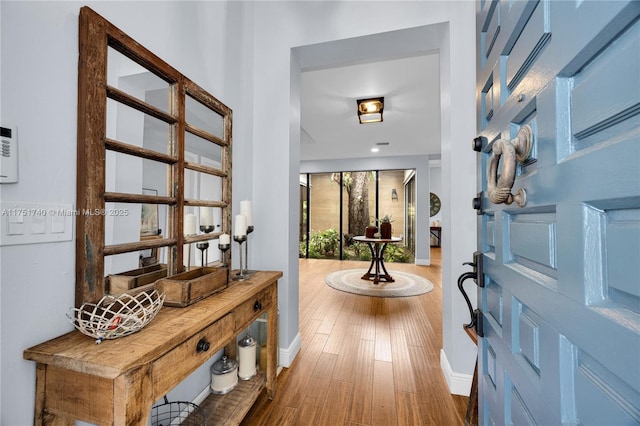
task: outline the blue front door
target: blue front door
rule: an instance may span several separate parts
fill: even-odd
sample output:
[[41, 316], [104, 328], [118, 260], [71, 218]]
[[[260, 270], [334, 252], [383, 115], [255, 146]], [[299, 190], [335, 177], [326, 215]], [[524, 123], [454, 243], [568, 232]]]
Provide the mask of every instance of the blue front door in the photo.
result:
[[484, 0], [477, 3], [477, 83], [479, 192], [481, 203], [478, 216], [479, 244], [484, 271], [484, 285], [478, 293], [483, 338], [479, 342], [479, 424], [550, 425], [568, 424], [623, 425], [640, 424], [640, 19], [640, 1], [541, 0], [537, 1]]

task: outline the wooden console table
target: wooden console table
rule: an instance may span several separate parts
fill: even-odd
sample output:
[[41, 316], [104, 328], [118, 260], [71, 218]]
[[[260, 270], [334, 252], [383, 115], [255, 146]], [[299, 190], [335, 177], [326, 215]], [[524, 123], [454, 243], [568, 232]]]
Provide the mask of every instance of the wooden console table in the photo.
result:
[[[278, 343], [277, 282], [283, 273], [275, 271], [259, 271], [247, 281], [231, 282], [228, 288], [186, 308], [163, 307], [154, 319], [142, 330], [131, 335], [97, 344], [94, 339], [74, 331], [35, 346], [24, 351], [24, 359], [36, 361], [35, 425], [52, 424], [73, 425], [75, 419], [102, 425], [146, 425], [152, 405], [225, 346], [228, 354], [235, 357], [235, 336], [247, 327], [262, 313], [267, 312], [267, 363], [265, 384], [268, 395], [272, 400], [276, 392], [277, 347]], [[244, 415], [255, 401], [256, 395], [245, 402]], [[209, 344], [207, 350], [202, 350], [204, 340]]]

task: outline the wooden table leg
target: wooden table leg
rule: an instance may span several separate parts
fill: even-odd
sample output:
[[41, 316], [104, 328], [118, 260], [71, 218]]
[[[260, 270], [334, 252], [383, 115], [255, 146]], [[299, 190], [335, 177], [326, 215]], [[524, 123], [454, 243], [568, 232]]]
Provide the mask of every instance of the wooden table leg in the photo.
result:
[[385, 243], [380, 251], [379, 258], [378, 256], [378, 261], [380, 268], [384, 271], [384, 275], [382, 275], [379, 271], [378, 276], [378, 280], [379, 282], [382, 278], [386, 282], [393, 282], [395, 281], [388, 272], [384, 264], [384, 252], [387, 246], [387, 243]]
[[152, 378], [152, 365], [148, 364], [130, 371], [124, 375], [117, 377], [113, 382], [114, 395], [113, 396], [113, 418], [114, 424], [120, 424], [146, 426], [151, 409], [154, 402], [153, 391], [154, 384]]
[[34, 422], [34, 426], [42, 426], [44, 423], [43, 419], [44, 411], [45, 399], [46, 365], [37, 362], [36, 367], [36, 382], [35, 399]]
[[273, 304], [267, 311], [267, 352], [266, 387], [267, 395], [272, 401], [275, 397], [277, 389], [277, 353], [279, 344], [278, 341], [278, 328], [277, 291], [276, 289]]
[[375, 270], [376, 264], [376, 253], [372, 244], [371, 243], [367, 243], [371, 253], [371, 262], [368, 271], [360, 278], [364, 280], [369, 280], [372, 278], [370, 277], [375, 277], [375, 275], [371, 273], [372, 269]]

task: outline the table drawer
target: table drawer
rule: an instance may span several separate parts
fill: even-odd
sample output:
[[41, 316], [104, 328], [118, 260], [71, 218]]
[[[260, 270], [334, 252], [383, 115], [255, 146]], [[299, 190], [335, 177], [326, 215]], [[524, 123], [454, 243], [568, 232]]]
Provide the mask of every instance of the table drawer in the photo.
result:
[[[153, 379], [154, 397], [157, 399], [173, 388], [188, 375], [204, 363], [228, 342], [234, 335], [234, 314], [227, 314], [176, 347], [153, 363]], [[199, 342], [207, 342], [208, 347], [199, 347]]]
[[273, 301], [273, 292], [277, 290], [275, 286], [274, 287], [265, 289], [259, 293], [253, 298], [240, 305], [234, 310], [235, 328], [236, 332], [246, 328], [247, 324], [258, 317], [262, 312], [270, 306]]

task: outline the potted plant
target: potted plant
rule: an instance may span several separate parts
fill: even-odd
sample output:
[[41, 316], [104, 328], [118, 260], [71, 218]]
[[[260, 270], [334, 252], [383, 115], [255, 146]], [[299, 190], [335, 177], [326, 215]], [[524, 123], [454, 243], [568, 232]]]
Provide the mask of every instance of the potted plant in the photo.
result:
[[380, 228], [381, 238], [384, 239], [390, 239], [392, 234], [391, 218], [389, 215], [385, 215], [381, 220], [380, 218]]

